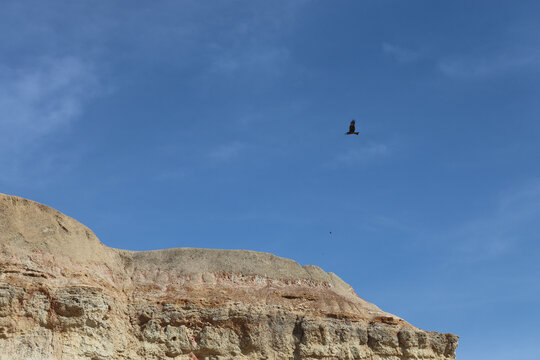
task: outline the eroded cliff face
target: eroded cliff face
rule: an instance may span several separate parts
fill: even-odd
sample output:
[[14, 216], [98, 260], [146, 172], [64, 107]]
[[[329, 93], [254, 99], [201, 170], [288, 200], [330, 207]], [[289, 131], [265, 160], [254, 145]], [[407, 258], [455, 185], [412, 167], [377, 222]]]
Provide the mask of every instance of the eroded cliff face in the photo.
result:
[[109, 248], [103, 245], [88, 228], [51, 208], [25, 199], [0, 194], [0, 360], [35, 359], [95, 360], [118, 359], [386, 359], [454, 359], [458, 336], [423, 331], [359, 298], [350, 287], [335, 275], [314, 266], [301, 266], [295, 262], [265, 253], [184, 248], [143, 252], [134, 252]]

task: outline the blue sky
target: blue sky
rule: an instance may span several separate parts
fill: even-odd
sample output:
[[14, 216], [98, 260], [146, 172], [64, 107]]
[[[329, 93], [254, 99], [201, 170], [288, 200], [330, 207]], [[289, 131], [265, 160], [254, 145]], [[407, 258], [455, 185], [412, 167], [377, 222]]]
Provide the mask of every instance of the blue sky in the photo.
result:
[[[22, 196], [50, 205], [90, 226], [107, 246], [136, 250], [187, 246], [265, 251], [333, 271], [350, 284], [362, 297], [424, 329], [460, 334], [458, 360], [538, 359], [540, 287], [540, 167], [540, 81], [540, 3], [533, 1], [259, 1], [217, 1], [134, 1], [2, 1], [0, 11], [0, 192]], [[359, 136], [343, 136], [352, 118], [356, 119]]]

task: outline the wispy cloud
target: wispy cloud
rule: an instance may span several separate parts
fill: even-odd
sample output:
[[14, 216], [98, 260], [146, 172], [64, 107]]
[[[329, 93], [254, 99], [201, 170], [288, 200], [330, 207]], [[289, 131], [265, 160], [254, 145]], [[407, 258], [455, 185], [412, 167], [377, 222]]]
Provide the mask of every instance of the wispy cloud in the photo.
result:
[[92, 66], [75, 57], [64, 57], [62, 58], [44, 58], [36, 62], [31, 66], [14, 68], [0, 65], [0, 164], [3, 168], [2, 179], [10, 178], [16, 173], [20, 175], [20, 168], [24, 166], [23, 162], [28, 161], [33, 157], [42, 159], [37, 162], [42, 166], [59, 157], [55, 154], [41, 153], [37, 151], [49, 138], [67, 130], [70, 126], [81, 114], [88, 99], [97, 93], [98, 83], [96, 74]]
[[487, 55], [473, 55], [455, 56], [443, 59], [438, 64], [438, 68], [445, 76], [460, 78], [478, 78], [501, 74], [511, 71], [526, 69], [531, 69], [536, 71], [540, 70], [540, 49], [530, 48], [518, 49], [504, 50], [499, 53], [494, 53]]
[[181, 168], [174, 168], [172, 169], [168, 169], [161, 172], [154, 176], [154, 180], [158, 181], [159, 182], [176, 181], [187, 177], [189, 172], [185, 169]]
[[354, 163], [352, 164], [360, 163], [364, 163], [368, 162], [385, 157], [389, 154], [389, 150], [387, 145], [378, 143], [369, 143], [361, 147], [353, 149], [351, 149], [344, 153], [337, 156], [337, 161], [340, 163]]
[[227, 24], [227, 28], [222, 28], [222, 33], [214, 38], [213, 42], [208, 44], [211, 60], [209, 71], [212, 75], [219, 74], [238, 76], [241, 72], [249, 77], [260, 76], [274, 77], [280, 75], [285, 68], [291, 65], [292, 60], [291, 51], [284, 43], [282, 39], [294, 23], [300, 11], [308, 1], [297, 1], [293, 2], [279, 1], [279, 5], [245, 4], [241, 13], [248, 15]]
[[3, 146], [22, 146], [21, 142], [25, 143], [32, 142], [39, 138], [52, 133], [67, 126], [80, 115], [85, 102], [93, 93], [96, 89], [97, 79], [91, 67], [76, 58], [67, 57], [59, 59], [45, 59], [31, 67], [15, 69], [4, 67], [0, 69], [0, 113], [2, 117], [0, 135]]
[[230, 73], [234, 73], [238, 71], [258, 71], [260, 76], [261, 73], [266, 73], [270, 75], [277, 75], [282, 67], [286, 64], [290, 57], [289, 52], [286, 48], [279, 47], [255, 48], [257, 47], [238, 50], [225, 50], [215, 58], [211, 68], [213, 72]]
[[456, 240], [457, 259], [468, 262], [474, 262], [487, 260], [503, 256], [514, 249], [520, 243], [529, 241], [537, 236], [540, 226], [538, 222], [540, 215], [540, 182], [536, 182], [504, 193], [499, 197], [492, 213], [478, 218], [465, 224], [450, 236]]
[[233, 142], [219, 146], [211, 151], [209, 154], [209, 157], [214, 160], [220, 162], [224, 162], [232, 160], [238, 157], [247, 146], [243, 143], [239, 142]]
[[400, 46], [394, 44], [386, 43], [382, 43], [382, 51], [393, 58], [397, 61], [401, 63], [408, 63], [416, 61], [420, 59], [420, 53], [416, 51]]

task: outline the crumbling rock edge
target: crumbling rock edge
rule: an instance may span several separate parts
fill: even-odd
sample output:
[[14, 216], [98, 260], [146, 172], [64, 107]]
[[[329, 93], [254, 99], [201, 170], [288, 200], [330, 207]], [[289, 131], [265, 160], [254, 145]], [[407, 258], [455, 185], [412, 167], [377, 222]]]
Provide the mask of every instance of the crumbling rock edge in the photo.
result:
[[333, 274], [311, 265], [301, 266], [294, 261], [269, 254], [242, 250], [220, 250], [185, 248], [138, 252], [110, 248], [102, 244], [89, 229], [75, 220], [47, 206], [22, 198], [0, 194], [0, 360], [35, 359], [103, 360], [108, 359], [240, 359], [454, 359], [458, 336], [426, 332], [358, 297], [350, 286]]

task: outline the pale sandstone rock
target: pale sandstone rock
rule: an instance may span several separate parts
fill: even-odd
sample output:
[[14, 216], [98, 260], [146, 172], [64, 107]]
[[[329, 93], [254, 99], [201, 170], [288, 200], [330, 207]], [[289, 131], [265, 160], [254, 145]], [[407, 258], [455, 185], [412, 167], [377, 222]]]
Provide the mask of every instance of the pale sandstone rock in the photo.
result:
[[26, 360], [199, 359], [364, 359], [377, 360], [422, 359], [454, 359], [458, 336], [423, 331], [359, 298], [350, 286], [333, 274], [311, 265], [301, 266], [295, 262], [269, 254], [240, 250], [218, 250], [185, 248], [140, 252], [112, 249], [103, 245], [87, 227], [49, 207], [25, 199], [0, 194], [0, 360]]

